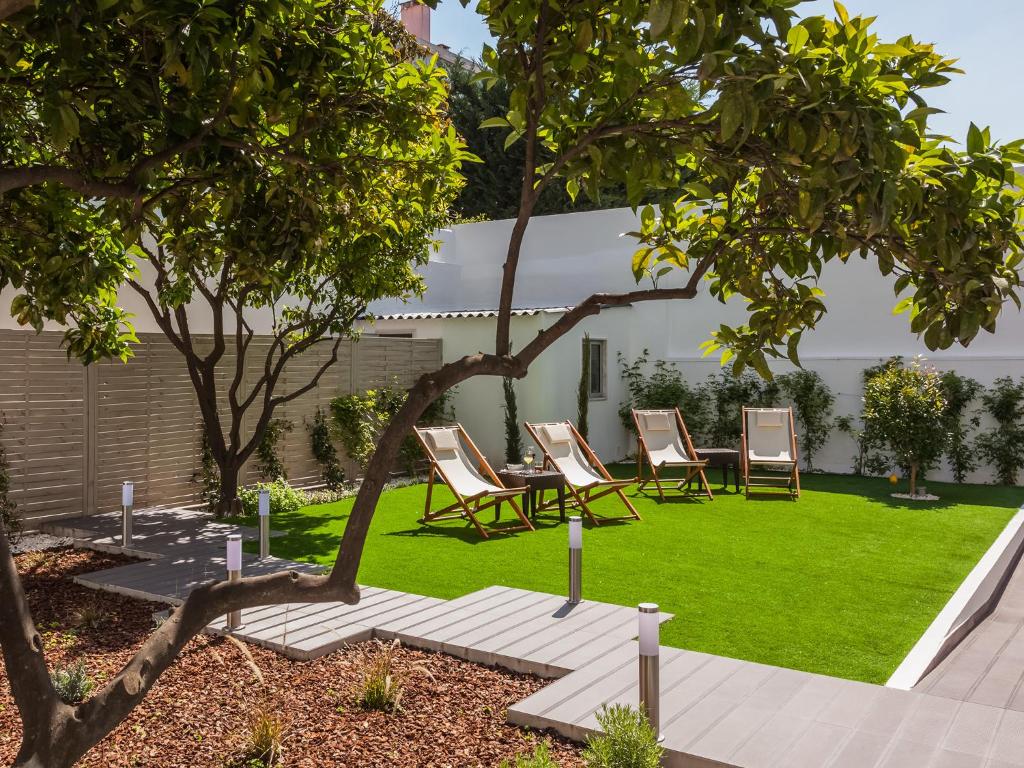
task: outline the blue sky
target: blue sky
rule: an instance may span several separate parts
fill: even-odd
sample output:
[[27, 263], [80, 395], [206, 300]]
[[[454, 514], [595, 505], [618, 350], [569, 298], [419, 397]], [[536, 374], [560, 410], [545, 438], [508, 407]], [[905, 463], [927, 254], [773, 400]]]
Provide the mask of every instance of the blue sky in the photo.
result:
[[[845, 4], [851, 15], [877, 16], [876, 29], [881, 37], [894, 39], [909, 33], [920, 41], [932, 42], [943, 55], [958, 58], [966, 73], [940, 89], [933, 89], [925, 95], [931, 105], [944, 109], [947, 113], [933, 117], [932, 126], [937, 131], [962, 140], [970, 122], [991, 126], [994, 138], [1005, 140], [1024, 137], [1024, 86], [1021, 81], [1020, 49], [1024, 42], [1024, 0], [849, 0]], [[466, 56], [475, 57], [489, 37], [486, 28], [471, 8], [463, 8], [457, 0], [443, 0], [432, 17], [432, 41], [443, 43]], [[831, 0], [812, 0], [797, 8], [803, 15], [834, 14]]]

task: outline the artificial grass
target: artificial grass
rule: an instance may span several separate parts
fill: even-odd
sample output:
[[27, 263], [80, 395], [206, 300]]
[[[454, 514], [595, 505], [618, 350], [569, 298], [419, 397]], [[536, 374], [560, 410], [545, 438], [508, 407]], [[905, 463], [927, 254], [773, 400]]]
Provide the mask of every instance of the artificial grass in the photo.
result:
[[[644, 520], [585, 527], [583, 598], [628, 605], [652, 600], [676, 617], [662, 628], [662, 644], [869, 682], [885, 681], [1024, 500], [1020, 488], [927, 483], [942, 500], [930, 504], [893, 500], [886, 480], [849, 476], [804, 474], [802, 498], [746, 499], [711, 482], [716, 499], [665, 501], [626, 491]], [[448, 599], [496, 584], [560, 594], [567, 589], [567, 531], [554, 511], [538, 517], [538, 530], [481, 539], [470, 526], [459, 521], [420, 525], [426, 485], [418, 485], [384, 492], [374, 517], [359, 571], [359, 583]], [[271, 526], [288, 534], [271, 542], [275, 556], [331, 565], [353, 501], [349, 499], [275, 517]], [[614, 495], [596, 503], [596, 510], [618, 515], [623, 506]], [[450, 503], [447, 488], [435, 488], [435, 504]]]

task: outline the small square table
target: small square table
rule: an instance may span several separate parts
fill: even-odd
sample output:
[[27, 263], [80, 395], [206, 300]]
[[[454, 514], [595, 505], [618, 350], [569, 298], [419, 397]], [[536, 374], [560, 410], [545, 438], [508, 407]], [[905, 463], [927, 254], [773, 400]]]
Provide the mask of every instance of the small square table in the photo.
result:
[[528, 492], [523, 494], [524, 513], [532, 519], [536, 519], [536, 515], [539, 508], [538, 496], [542, 490], [556, 489], [560, 521], [565, 523], [565, 477], [557, 471], [543, 469], [539, 470], [526, 469], [522, 470], [512, 470], [502, 469], [496, 473], [503, 483], [508, 487], [528, 487]]
[[[708, 461], [707, 468], [722, 467], [723, 487], [728, 487], [728, 471], [731, 466], [734, 473], [735, 490], [739, 493], [739, 475], [740, 451], [726, 448], [694, 448], [698, 459]], [[700, 483], [699, 474], [695, 479]]]

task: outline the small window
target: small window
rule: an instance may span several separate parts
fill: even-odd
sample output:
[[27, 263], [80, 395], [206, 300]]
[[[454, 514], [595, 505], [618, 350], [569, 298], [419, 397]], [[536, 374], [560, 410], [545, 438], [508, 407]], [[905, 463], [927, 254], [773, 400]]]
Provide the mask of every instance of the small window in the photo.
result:
[[589, 384], [589, 395], [591, 399], [602, 399], [607, 396], [606, 365], [606, 340], [585, 339], [585, 343], [589, 344], [590, 357]]

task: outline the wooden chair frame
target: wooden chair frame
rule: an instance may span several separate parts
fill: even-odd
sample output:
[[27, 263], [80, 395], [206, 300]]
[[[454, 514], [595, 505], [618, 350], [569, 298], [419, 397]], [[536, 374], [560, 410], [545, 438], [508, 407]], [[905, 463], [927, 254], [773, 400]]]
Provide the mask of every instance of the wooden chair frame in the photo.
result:
[[[789, 478], [780, 478], [768, 476], [759, 477], [751, 475], [751, 463], [747, 446], [747, 423], [748, 413], [765, 409], [761, 408], [749, 408], [745, 406], [741, 410], [742, 426], [742, 435], [741, 458], [745, 497], [749, 498], [751, 487], [758, 488], [773, 488], [780, 489], [785, 488], [793, 498], [799, 498], [800, 490], [799, 459], [794, 417], [792, 407], [777, 410], [788, 410], [790, 436], [791, 461], [774, 461], [758, 460], [753, 464], [768, 466], [785, 466], [790, 468]], [[783, 479], [787, 482], [784, 486], [778, 481]]]
[[[613, 478], [570, 421], [532, 424], [524, 421], [525, 427], [533, 440], [541, 450], [544, 456], [543, 466], [558, 471], [557, 465], [537, 433], [536, 428], [561, 424], [568, 426], [572, 435], [590, 464], [604, 479], [585, 486], [575, 486], [566, 481], [566, 486], [572, 498], [567, 502], [567, 506], [579, 508], [596, 527], [603, 522], [610, 522], [628, 520], [641, 520], [641, 517], [624, 493], [622, 489], [634, 483], [635, 479], [617, 480]], [[617, 494], [630, 513], [617, 517], [596, 516], [590, 508], [589, 503], [612, 493]]]
[[[415, 433], [431, 464], [423, 517], [418, 522], [425, 523], [449, 519], [468, 519], [484, 539], [489, 539], [489, 533], [478, 518], [479, 513], [494, 506], [499, 513], [502, 501], [508, 501], [522, 525], [492, 529], [490, 533], [511, 533], [524, 530], [535, 530], [515, 498], [528, 492], [528, 487], [506, 488], [461, 424], [455, 424], [459, 437], [469, 449], [481, 472], [501, 490], [496, 492], [486, 491], [470, 496], [464, 496], [457, 491], [441, 468], [437, 457], [423, 435], [430, 430], [416, 428]], [[439, 477], [457, 499], [454, 503], [436, 511], [430, 510], [435, 477]], [[489, 498], [485, 503], [480, 503]]]
[[[640, 418], [641, 414], [654, 413], [674, 414], [677, 428], [683, 439], [687, 454], [691, 458], [687, 463], [675, 462], [662, 462], [661, 468], [682, 467], [685, 471], [685, 476], [678, 484], [677, 488], [684, 496], [699, 495], [706, 495], [710, 501], [714, 498], [704, 471], [708, 462], [697, 457], [693, 444], [678, 407], [673, 409], [632, 409], [631, 413], [637, 433], [637, 491], [642, 492], [649, 482], [653, 482], [662, 501], [666, 500], [661, 479], [658, 474], [658, 468], [652, 460], [641, 427]], [[702, 491], [692, 495], [686, 488], [690, 480], [700, 477]], [[644, 462], [650, 467], [652, 477], [649, 481], [644, 476]]]

